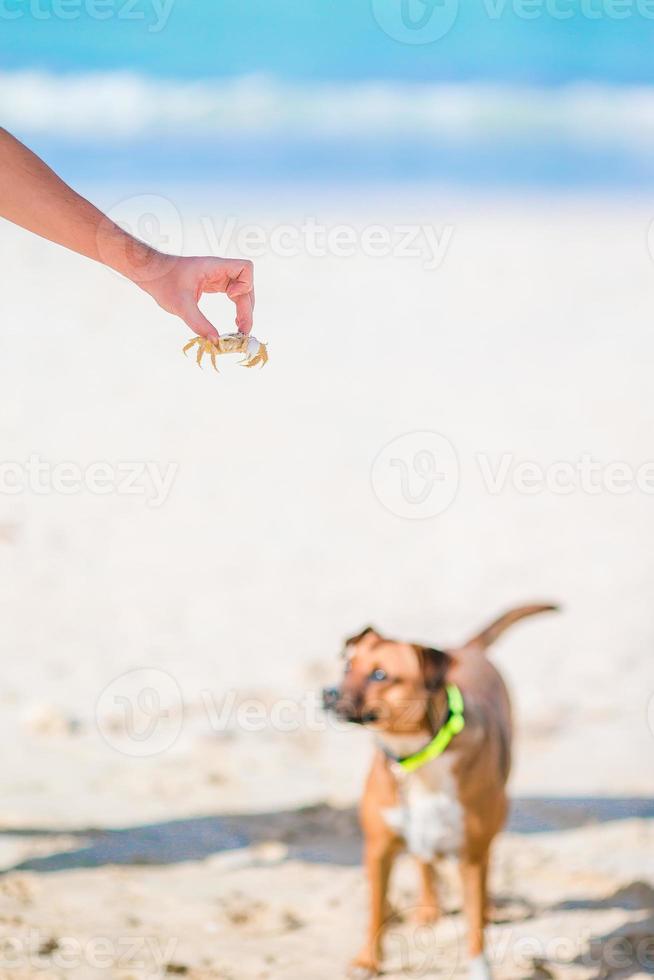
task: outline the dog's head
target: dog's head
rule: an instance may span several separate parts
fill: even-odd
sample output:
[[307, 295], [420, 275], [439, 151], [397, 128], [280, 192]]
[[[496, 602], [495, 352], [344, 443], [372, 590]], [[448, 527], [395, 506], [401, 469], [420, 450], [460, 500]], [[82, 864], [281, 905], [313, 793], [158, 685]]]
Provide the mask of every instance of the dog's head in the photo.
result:
[[323, 704], [344, 720], [369, 726], [380, 732], [407, 733], [420, 729], [427, 715], [429, 702], [434, 692], [443, 686], [450, 659], [447, 653], [428, 647], [386, 639], [373, 628], [369, 627], [346, 641], [344, 652], [344, 673], [340, 686], [323, 690]]

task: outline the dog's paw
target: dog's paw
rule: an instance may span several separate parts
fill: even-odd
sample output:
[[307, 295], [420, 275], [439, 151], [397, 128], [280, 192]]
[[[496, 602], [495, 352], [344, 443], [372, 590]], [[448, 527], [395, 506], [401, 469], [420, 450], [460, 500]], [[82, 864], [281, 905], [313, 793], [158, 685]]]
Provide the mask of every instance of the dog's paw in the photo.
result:
[[482, 953], [470, 960], [469, 967], [469, 980], [492, 980], [492, 975], [489, 962], [485, 954]]
[[369, 980], [374, 977], [378, 976], [380, 971], [379, 964], [367, 957], [360, 956], [350, 964], [347, 974], [348, 980]]

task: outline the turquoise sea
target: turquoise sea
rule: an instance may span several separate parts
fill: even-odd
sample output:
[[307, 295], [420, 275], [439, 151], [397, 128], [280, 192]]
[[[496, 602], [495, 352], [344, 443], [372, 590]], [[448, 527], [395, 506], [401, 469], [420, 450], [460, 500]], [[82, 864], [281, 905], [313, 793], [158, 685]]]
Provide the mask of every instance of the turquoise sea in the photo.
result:
[[307, 181], [347, 182], [435, 180], [463, 185], [637, 188], [654, 184], [654, 0], [0, 0], [0, 121], [38, 149], [70, 178], [188, 180]]

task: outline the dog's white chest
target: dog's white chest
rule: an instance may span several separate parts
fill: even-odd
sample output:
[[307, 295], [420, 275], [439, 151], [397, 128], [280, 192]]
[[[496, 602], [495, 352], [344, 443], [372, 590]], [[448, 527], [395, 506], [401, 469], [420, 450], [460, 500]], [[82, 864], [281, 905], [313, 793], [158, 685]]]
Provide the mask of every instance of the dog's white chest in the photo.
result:
[[432, 860], [437, 854], [457, 852], [460, 848], [463, 836], [463, 811], [456, 792], [456, 783], [451, 771], [450, 756], [441, 756], [412, 773], [399, 772], [397, 776], [400, 805], [384, 810], [384, 817], [388, 825], [403, 837], [410, 852], [424, 860]]

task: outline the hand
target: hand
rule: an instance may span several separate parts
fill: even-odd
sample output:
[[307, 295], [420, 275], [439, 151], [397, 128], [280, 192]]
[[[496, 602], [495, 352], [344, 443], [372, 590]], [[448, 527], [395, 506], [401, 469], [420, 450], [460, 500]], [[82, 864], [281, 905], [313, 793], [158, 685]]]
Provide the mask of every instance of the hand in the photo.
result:
[[198, 303], [203, 293], [223, 292], [236, 304], [236, 325], [239, 332], [249, 334], [252, 327], [252, 316], [254, 304], [253, 266], [250, 260], [225, 259], [216, 257], [189, 257], [167, 256], [159, 253], [156, 258], [157, 272], [138, 284], [165, 310], [181, 318], [195, 334], [214, 340], [218, 339], [219, 333], [198, 308]]
[[214, 340], [218, 339], [218, 332], [197, 307], [203, 292], [224, 292], [236, 304], [236, 326], [241, 333], [247, 334], [251, 331], [254, 299], [252, 262], [245, 260], [235, 260], [210, 257], [182, 257], [165, 255], [133, 237], [69, 187], [41, 160], [25, 146], [0, 127], [0, 215], [41, 236], [113, 268], [149, 293], [164, 310], [180, 317], [198, 335]]

